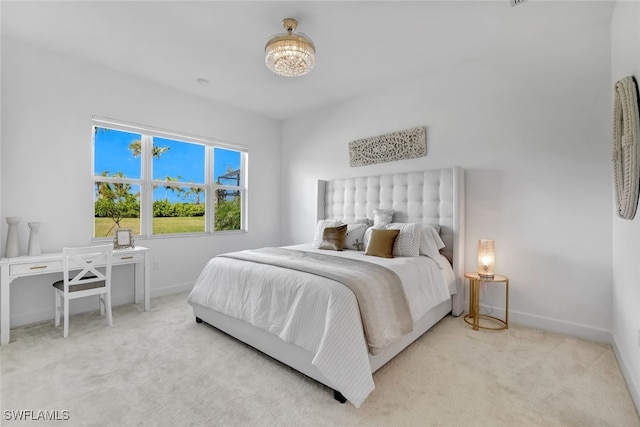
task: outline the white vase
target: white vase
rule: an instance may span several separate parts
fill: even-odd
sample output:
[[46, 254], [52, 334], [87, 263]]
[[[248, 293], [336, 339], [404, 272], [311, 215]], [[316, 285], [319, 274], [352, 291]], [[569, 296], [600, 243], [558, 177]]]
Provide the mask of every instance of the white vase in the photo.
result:
[[41, 252], [39, 231], [41, 224], [40, 222], [29, 222], [28, 225], [30, 229], [30, 233], [28, 245], [28, 250], [27, 254], [31, 256], [34, 255], [40, 255]]
[[5, 257], [12, 258], [20, 256], [19, 255], [18, 224], [20, 223], [20, 217], [5, 217], [8, 224], [8, 229], [6, 245], [5, 252]]

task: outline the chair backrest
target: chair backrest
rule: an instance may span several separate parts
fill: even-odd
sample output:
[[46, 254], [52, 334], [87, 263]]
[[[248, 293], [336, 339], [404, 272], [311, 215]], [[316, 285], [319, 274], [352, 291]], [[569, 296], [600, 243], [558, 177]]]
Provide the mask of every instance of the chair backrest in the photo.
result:
[[69, 286], [95, 282], [104, 281], [107, 288], [110, 288], [113, 248], [113, 244], [83, 247], [63, 248], [63, 265], [64, 287], [65, 292], [69, 292]]

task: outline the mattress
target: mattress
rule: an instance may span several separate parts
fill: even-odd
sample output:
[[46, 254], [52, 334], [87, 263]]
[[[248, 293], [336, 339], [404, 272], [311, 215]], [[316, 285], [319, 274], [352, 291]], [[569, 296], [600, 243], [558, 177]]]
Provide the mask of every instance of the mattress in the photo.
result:
[[[274, 334], [284, 341], [300, 347], [313, 354], [312, 364], [350, 401], [358, 408], [374, 388], [366, 341], [364, 335], [357, 301], [352, 292], [345, 286], [333, 280], [299, 271], [223, 257], [214, 257], [204, 268], [188, 298], [190, 305], [198, 305], [224, 314]], [[415, 257], [398, 257], [390, 259], [368, 256], [359, 251], [328, 251], [313, 248], [310, 244], [286, 246], [290, 249], [314, 252], [376, 263], [392, 270], [400, 277], [414, 322], [419, 319], [431, 309], [448, 300], [455, 289], [455, 276], [446, 258], [435, 260], [425, 256]]]

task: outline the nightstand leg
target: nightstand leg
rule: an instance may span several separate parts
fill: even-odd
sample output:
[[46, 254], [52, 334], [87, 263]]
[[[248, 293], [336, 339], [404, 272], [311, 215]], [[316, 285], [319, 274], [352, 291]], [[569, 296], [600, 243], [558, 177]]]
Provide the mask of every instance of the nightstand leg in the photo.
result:
[[480, 319], [479, 312], [479, 287], [480, 281], [476, 280], [473, 280], [473, 288], [474, 304], [473, 302], [474, 308], [474, 314], [473, 329], [475, 330], [479, 330], [479, 317]]
[[468, 313], [470, 317], [474, 317], [475, 316], [474, 311], [473, 300], [474, 302], [474, 292], [473, 279], [469, 279], [469, 297], [468, 295], [469, 301], [469, 306]]
[[505, 325], [508, 330], [509, 320], [509, 280], [507, 279], [505, 283], [506, 289], [506, 294], [505, 313]]

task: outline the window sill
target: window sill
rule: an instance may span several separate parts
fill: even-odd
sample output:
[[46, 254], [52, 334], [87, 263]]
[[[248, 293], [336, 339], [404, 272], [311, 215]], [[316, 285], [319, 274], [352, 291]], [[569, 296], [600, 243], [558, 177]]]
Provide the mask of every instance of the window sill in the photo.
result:
[[[134, 241], [143, 241], [161, 239], [183, 238], [204, 237], [209, 237], [225, 235], [232, 235], [245, 234], [249, 232], [246, 230], [226, 230], [224, 231], [220, 231], [197, 233], [183, 233], [154, 235], [148, 236], [134, 235], [133, 237]], [[113, 241], [113, 237], [94, 237], [90, 240], [93, 242], [98, 242]]]

